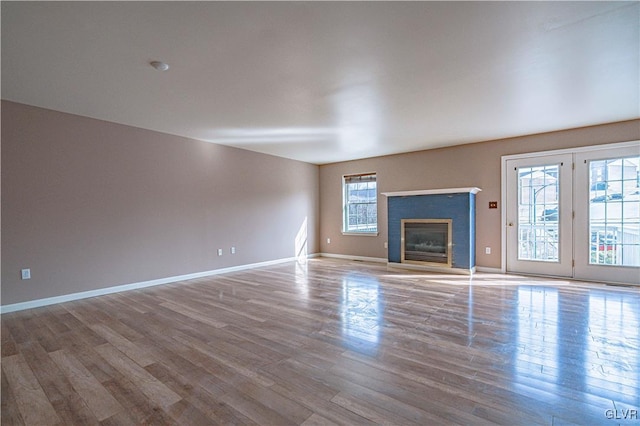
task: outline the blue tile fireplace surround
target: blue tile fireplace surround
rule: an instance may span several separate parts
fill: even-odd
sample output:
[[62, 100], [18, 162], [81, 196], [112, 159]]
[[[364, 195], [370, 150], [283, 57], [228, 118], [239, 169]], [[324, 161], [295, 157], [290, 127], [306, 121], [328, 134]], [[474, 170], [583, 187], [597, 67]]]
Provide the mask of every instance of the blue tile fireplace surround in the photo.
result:
[[431, 270], [441, 272], [468, 274], [475, 272], [475, 196], [481, 189], [473, 187], [410, 191], [390, 192], [381, 194], [388, 197], [388, 268]]

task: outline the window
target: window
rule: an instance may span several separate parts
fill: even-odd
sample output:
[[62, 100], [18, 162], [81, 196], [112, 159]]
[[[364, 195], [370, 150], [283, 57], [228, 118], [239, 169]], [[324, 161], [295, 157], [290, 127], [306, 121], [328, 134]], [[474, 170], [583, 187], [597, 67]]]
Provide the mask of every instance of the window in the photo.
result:
[[377, 234], [377, 196], [376, 173], [366, 173], [368, 174], [348, 175], [343, 177], [343, 233], [366, 234]]

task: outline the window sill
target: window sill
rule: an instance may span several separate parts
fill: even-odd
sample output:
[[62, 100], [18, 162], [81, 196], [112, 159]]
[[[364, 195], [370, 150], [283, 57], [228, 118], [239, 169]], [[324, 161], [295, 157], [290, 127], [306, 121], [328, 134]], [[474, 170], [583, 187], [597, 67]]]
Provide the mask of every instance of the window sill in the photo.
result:
[[380, 234], [377, 232], [348, 232], [342, 231], [342, 235], [349, 236], [377, 236]]

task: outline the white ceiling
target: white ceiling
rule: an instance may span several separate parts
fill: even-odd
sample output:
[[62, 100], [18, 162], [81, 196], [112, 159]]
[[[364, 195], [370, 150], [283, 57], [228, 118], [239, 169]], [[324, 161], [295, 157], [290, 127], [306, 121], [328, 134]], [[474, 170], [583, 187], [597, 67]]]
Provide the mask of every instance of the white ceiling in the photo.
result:
[[[639, 56], [640, 48], [640, 2], [119, 2], [2, 2], [2, 98], [27, 104], [320, 164], [640, 118]], [[170, 70], [161, 73], [148, 65], [153, 59], [170, 63]]]

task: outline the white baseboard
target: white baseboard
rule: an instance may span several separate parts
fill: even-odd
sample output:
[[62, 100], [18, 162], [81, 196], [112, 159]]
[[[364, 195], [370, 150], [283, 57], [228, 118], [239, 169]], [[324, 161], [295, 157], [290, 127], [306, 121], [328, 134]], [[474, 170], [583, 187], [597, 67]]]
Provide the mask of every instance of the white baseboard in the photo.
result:
[[[388, 259], [384, 258], [370, 257], [359, 256], [338, 254], [328, 253], [322, 253], [308, 256], [310, 257], [320, 257], [335, 258], [349, 260], [365, 261], [379, 263], [388, 263]], [[474, 272], [480, 272], [500, 274], [506, 273], [499, 268], [495, 268], [476, 266]]]
[[[140, 282], [121, 285], [93, 290], [52, 297], [0, 306], [0, 314], [13, 312], [56, 304], [76, 300], [132, 290], [193, 279], [233, 272], [262, 267], [298, 260], [297, 256], [281, 259], [236, 266], [182, 275], [163, 278]], [[319, 254], [311, 254], [307, 258], [319, 257]]]
[[[99, 289], [46, 298], [0, 306], [0, 314], [8, 313], [82, 299], [154, 286], [182, 281], [227, 273], [251, 269], [299, 260], [297, 257], [291, 257], [274, 260], [230, 267], [207, 271], [163, 278], [121, 285]], [[378, 263], [387, 263], [388, 259], [382, 258], [325, 253], [315, 253], [307, 255], [307, 258], [312, 258], [323, 257], [359, 261], [364, 261]], [[500, 273], [504, 273], [499, 269], [495, 268], [477, 267], [477, 272]]]
[[449, 267], [429, 266], [425, 266], [406, 263], [388, 262], [387, 265], [387, 269], [395, 271], [412, 270], [427, 272], [433, 272], [450, 274], [457, 275], [471, 275], [477, 271], [475, 267], [468, 269], [457, 268]]
[[387, 263], [388, 259], [384, 258], [358, 256], [338, 254], [328, 253], [320, 253], [319, 255], [320, 257], [335, 258], [349, 260], [361, 261], [365, 261], [379, 263]]
[[480, 272], [498, 274], [503, 274], [505, 273], [502, 269], [498, 268], [476, 266], [476, 272]]

